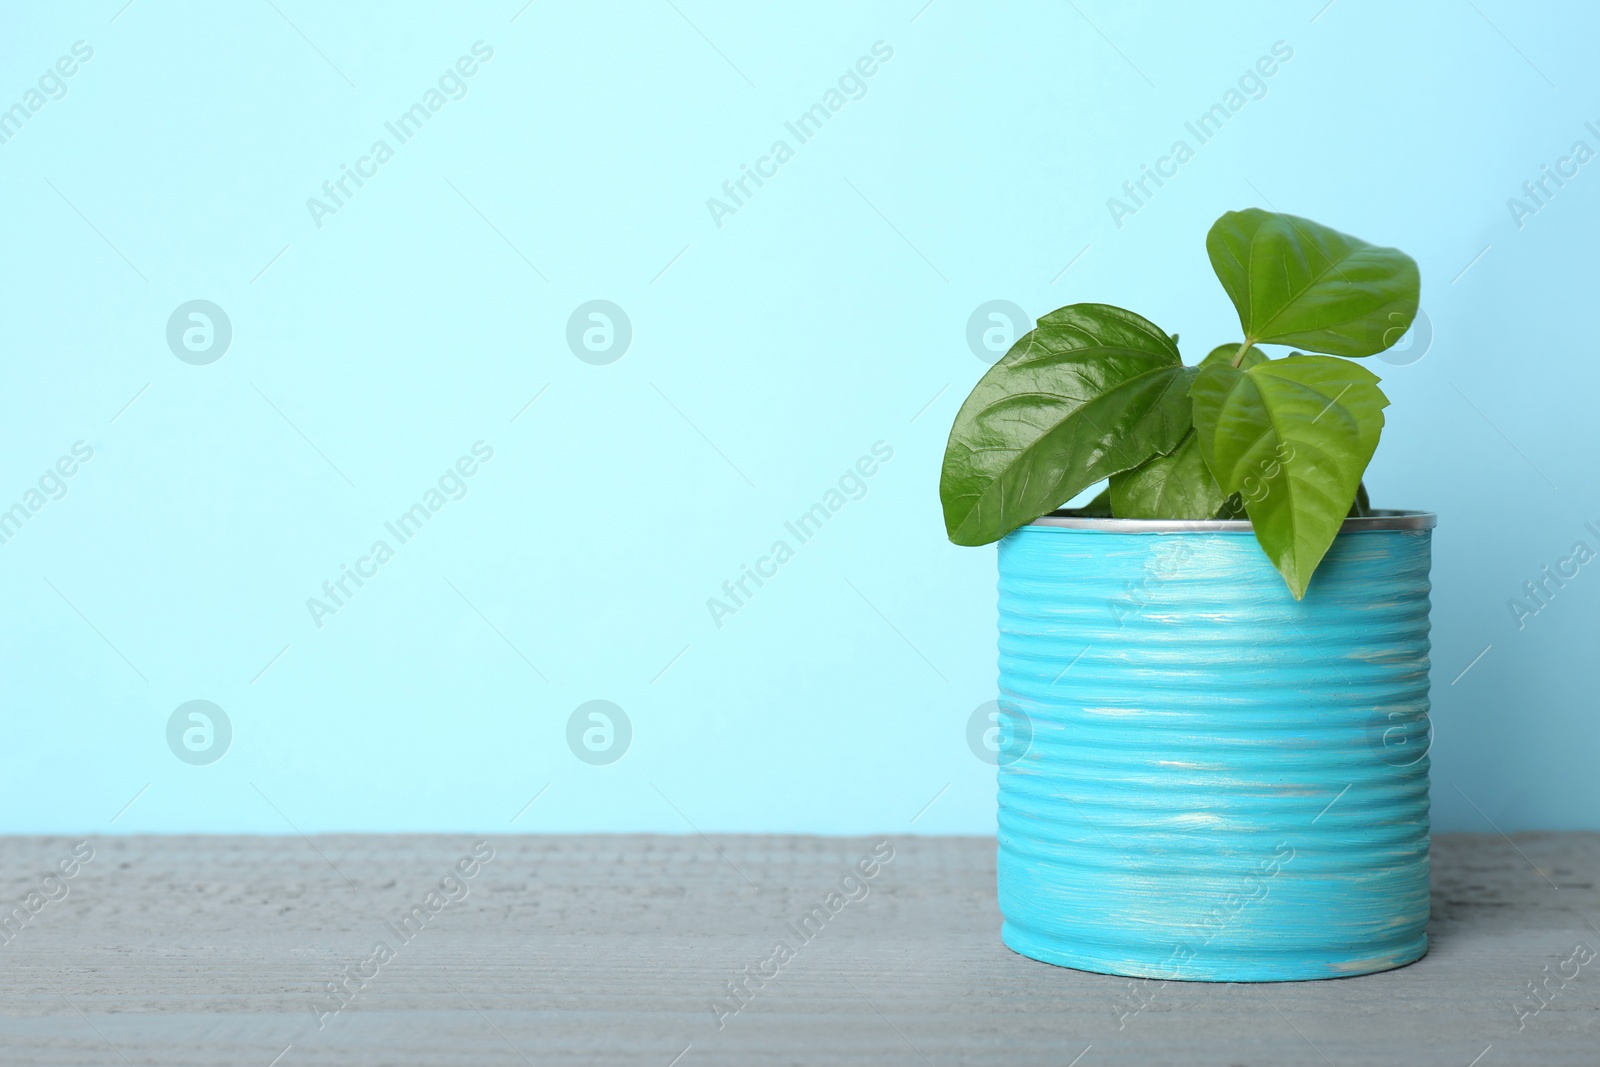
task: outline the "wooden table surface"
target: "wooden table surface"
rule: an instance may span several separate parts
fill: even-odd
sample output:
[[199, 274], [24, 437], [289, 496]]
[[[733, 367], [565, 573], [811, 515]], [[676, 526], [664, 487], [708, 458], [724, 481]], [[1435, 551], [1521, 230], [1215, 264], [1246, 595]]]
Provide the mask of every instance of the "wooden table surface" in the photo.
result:
[[395, 1065], [640, 1064], [652, 1067], [755, 1064], [1269, 1065], [1437, 1064], [1459, 1066], [1600, 1064], [1600, 951], [1600, 834], [1440, 835], [1434, 839], [1432, 950], [1420, 963], [1381, 975], [1271, 986], [1168, 983], [1161, 987], [1047, 966], [1015, 955], [999, 943], [992, 839], [642, 836], [461, 836], [177, 837], [0, 838], [0, 1064], [11, 1065]]

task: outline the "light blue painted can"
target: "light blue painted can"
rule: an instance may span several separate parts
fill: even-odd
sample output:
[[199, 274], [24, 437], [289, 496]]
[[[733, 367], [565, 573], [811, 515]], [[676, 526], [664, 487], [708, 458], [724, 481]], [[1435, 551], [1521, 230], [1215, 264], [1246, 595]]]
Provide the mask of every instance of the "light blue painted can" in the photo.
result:
[[1342, 977], [1399, 967], [1424, 955], [1429, 911], [1429, 605], [1432, 514], [1383, 512], [1346, 522], [1300, 601], [1294, 600], [1244, 522], [1165, 522], [1048, 516], [1005, 537], [999, 547], [1000, 752], [998, 885], [1004, 943], [1021, 954], [1049, 963], [1109, 974], [1214, 981], [1271, 981]]

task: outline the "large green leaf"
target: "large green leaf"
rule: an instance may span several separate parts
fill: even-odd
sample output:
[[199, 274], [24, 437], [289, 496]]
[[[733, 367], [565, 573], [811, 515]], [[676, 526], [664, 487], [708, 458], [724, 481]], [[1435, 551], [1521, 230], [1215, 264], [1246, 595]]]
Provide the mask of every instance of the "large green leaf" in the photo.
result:
[[1110, 477], [1111, 511], [1118, 518], [1161, 519], [1211, 519], [1219, 514], [1227, 497], [1205, 464], [1197, 435], [1191, 430], [1170, 454], [1155, 456], [1140, 466]]
[[1292, 345], [1334, 355], [1364, 357], [1383, 351], [1405, 334], [1417, 312], [1420, 282], [1417, 263], [1397, 249], [1376, 246], [1300, 217], [1253, 208], [1224, 214], [1208, 232], [1206, 246], [1215, 271], [1238, 311], [1240, 322], [1248, 341]]
[[1174, 449], [1190, 426], [1188, 387], [1196, 368], [1184, 368], [1174, 341], [1157, 327], [1133, 312], [1102, 304], [1074, 304], [1049, 313], [983, 376], [956, 416], [945, 453], [940, 489], [949, 539], [959, 545], [992, 543], [1017, 527], [1051, 511], [1097, 481]]
[[1298, 354], [1241, 370], [1221, 361], [1203, 366], [1191, 389], [1194, 424], [1206, 462], [1224, 492], [1241, 494], [1258, 539], [1297, 599], [1302, 597], [1314, 571], [1349, 512], [1384, 425], [1383, 409], [1388, 403], [1373, 373], [1344, 359]]

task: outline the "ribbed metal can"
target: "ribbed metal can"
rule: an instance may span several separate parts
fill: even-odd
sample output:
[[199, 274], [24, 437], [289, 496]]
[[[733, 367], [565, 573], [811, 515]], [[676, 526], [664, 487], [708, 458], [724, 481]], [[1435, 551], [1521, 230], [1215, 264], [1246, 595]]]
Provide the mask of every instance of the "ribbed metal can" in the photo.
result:
[[1270, 981], [1341, 977], [1399, 967], [1424, 955], [1429, 911], [1429, 641], [1431, 513], [1383, 512], [1347, 521], [1298, 602], [1258, 546], [1249, 522], [1168, 522], [1048, 516], [1005, 537], [999, 545], [999, 673], [1001, 734], [997, 874], [1004, 943], [1023, 955], [1049, 963], [1108, 974], [1207, 981]]

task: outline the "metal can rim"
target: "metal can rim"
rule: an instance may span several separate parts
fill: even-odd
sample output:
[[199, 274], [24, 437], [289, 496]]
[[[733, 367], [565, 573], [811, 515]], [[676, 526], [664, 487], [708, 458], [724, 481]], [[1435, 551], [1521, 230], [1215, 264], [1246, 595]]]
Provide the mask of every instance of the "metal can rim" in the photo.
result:
[[[1112, 533], [1136, 533], [1249, 532], [1254, 529], [1250, 520], [1170, 520], [1130, 519], [1083, 516], [1074, 509], [1060, 509], [1035, 520], [1028, 525], [1052, 526]], [[1438, 524], [1436, 512], [1393, 509], [1374, 509], [1370, 515], [1346, 518], [1339, 533], [1431, 530]]]

